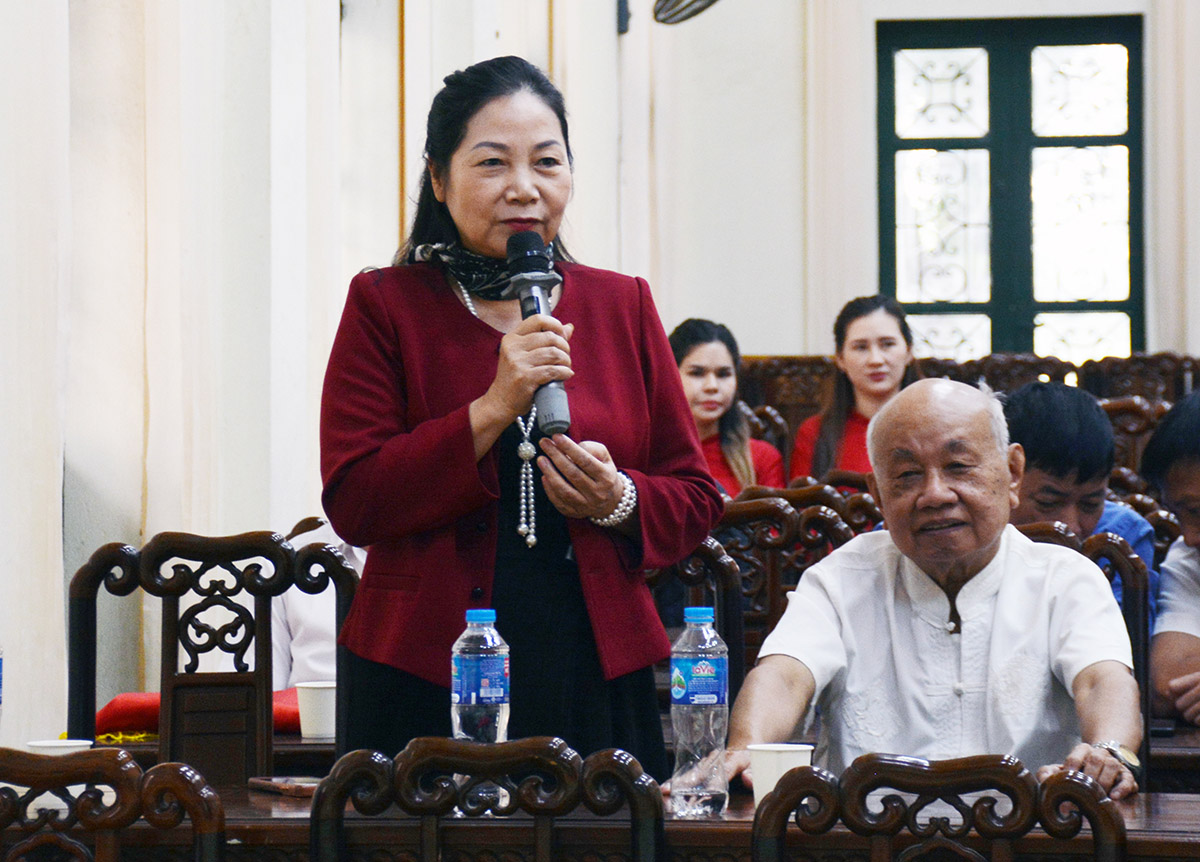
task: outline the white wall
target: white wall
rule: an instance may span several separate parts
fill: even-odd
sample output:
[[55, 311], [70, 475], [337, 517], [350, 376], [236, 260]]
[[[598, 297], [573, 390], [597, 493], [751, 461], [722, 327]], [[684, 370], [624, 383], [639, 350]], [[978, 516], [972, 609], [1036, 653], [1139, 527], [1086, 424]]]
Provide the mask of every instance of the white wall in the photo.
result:
[[0, 588], [7, 599], [0, 605], [0, 647], [4, 649], [3, 714], [0, 718], [0, 746], [49, 735], [65, 713], [65, 660], [62, 547], [63, 409], [65, 303], [70, 283], [71, 197], [68, 136], [70, 95], [67, 3], [63, 0], [35, 3], [0, 3], [0, 368], [0, 399], [6, 414], [0, 425], [0, 517], [9, 541], [10, 559], [0, 575]]

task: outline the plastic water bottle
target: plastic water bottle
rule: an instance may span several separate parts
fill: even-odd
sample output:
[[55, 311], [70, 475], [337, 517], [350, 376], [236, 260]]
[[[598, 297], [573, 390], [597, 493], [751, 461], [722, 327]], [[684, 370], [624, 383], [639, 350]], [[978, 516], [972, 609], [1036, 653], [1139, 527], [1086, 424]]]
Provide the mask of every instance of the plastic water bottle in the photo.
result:
[[453, 737], [488, 742], [506, 742], [510, 703], [509, 672], [509, 648], [494, 626], [496, 615], [493, 609], [471, 609], [466, 611], [467, 627], [452, 648], [451, 716]]
[[671, 781], [670, 803], [674, 816], [690, 818], [716, 816], [723, 812], [727, 804], [728, 786], [724, 766], [725, 743], [728, 723], [728, 648], [713, 627], [713, 608], [689, 607], [684, 609], [685, 629], [673, 646], [671, 658], [671, 712], [675, 746], [675, 771]]

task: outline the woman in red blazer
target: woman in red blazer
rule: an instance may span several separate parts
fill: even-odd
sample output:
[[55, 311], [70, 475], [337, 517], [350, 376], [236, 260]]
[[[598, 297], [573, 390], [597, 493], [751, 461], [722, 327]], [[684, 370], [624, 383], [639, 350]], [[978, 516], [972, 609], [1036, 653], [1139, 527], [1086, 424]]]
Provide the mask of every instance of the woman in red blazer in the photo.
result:
[[[631, 751], [651, 774], [665, 779], [666, 764], [651, 666], [670, 652], [641, 571], [670, 564], [693, 550], [721, 514], [721, 498], [705, 466], [672, 355], [644, 280], [571, 263], [557, 234], [571, 187], [571, 157], [562, 96], [539, 70], [517, 57], [486, 61], [449, 76], [429, 111], [425, 171], [411, 234], [391, 268], [363, 272], [353, 280], [327, 369], [322, 402], [321, 436], [325, 510], [340, 537], [369, 549], [361, 584], [340, 639], [352, 651], [350, 745], [395, 752], [415, 735], [450, 735], [450, 651], [468, 608], [496, 608], [498, 628], [511, 647], [511, 738], [540, 734], [560, 735], [583, 754], [612, 745]], [[560, 284], [550, 292], [553, 314], [522, 319], [518, 301], [508, 293], [506, 246], [510, 234], [531, 230], [551, 247]], [[541, 436], [530, 410], [536, 388], [552, 380], [564, 380], [572, 419], [568, 435]]]

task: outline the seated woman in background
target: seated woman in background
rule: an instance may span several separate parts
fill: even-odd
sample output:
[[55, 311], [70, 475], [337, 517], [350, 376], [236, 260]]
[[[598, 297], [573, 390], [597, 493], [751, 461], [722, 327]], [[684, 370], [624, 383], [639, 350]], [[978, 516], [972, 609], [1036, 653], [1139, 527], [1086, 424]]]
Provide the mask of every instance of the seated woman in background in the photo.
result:
[[837, 372], [832, 400], [825, 410], [805, 421], [798, 430], [791, 461], [791, 479], [803, 476], [823, 477], [831, 468], [864, 473], [871, 471], [866, 445], [866, 432], [869, 419], [901, 389], [920, 377], [912, 353], [913, 338], [902, 307], [892, 298], [881, 294], [852, 299], [844, 306], [834, 323]]
[[740, 356], [736, 341], [727, 327], [708, 320], [694, 318], [683, 321], [668, 337], [682, 379], [683, 387], [698, 429], [709, 470], [727, 496], [735, 498], [744, 486], [752, 484], [780, 487], [784, 485], [782, 454], [769, 443], [750, 438], [747, 420], [737, 407], [737, 372]]

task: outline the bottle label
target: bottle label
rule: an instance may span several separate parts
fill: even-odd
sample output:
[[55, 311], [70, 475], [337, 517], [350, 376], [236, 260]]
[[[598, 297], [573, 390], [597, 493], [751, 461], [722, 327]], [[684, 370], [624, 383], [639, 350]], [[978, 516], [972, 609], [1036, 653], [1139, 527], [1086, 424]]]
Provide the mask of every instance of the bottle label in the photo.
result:
[[453, 655], [452, 660], [452, 674], [451, 697], [452, 703], [504, 704], [509, 702], [509, 659], [508, 655], [468, 656]]
[[705, 658], [671, 658], [671, 702], [675, 704], [696, 705], [722, 705], [727, 703], [727, 658], [722, 656]]

